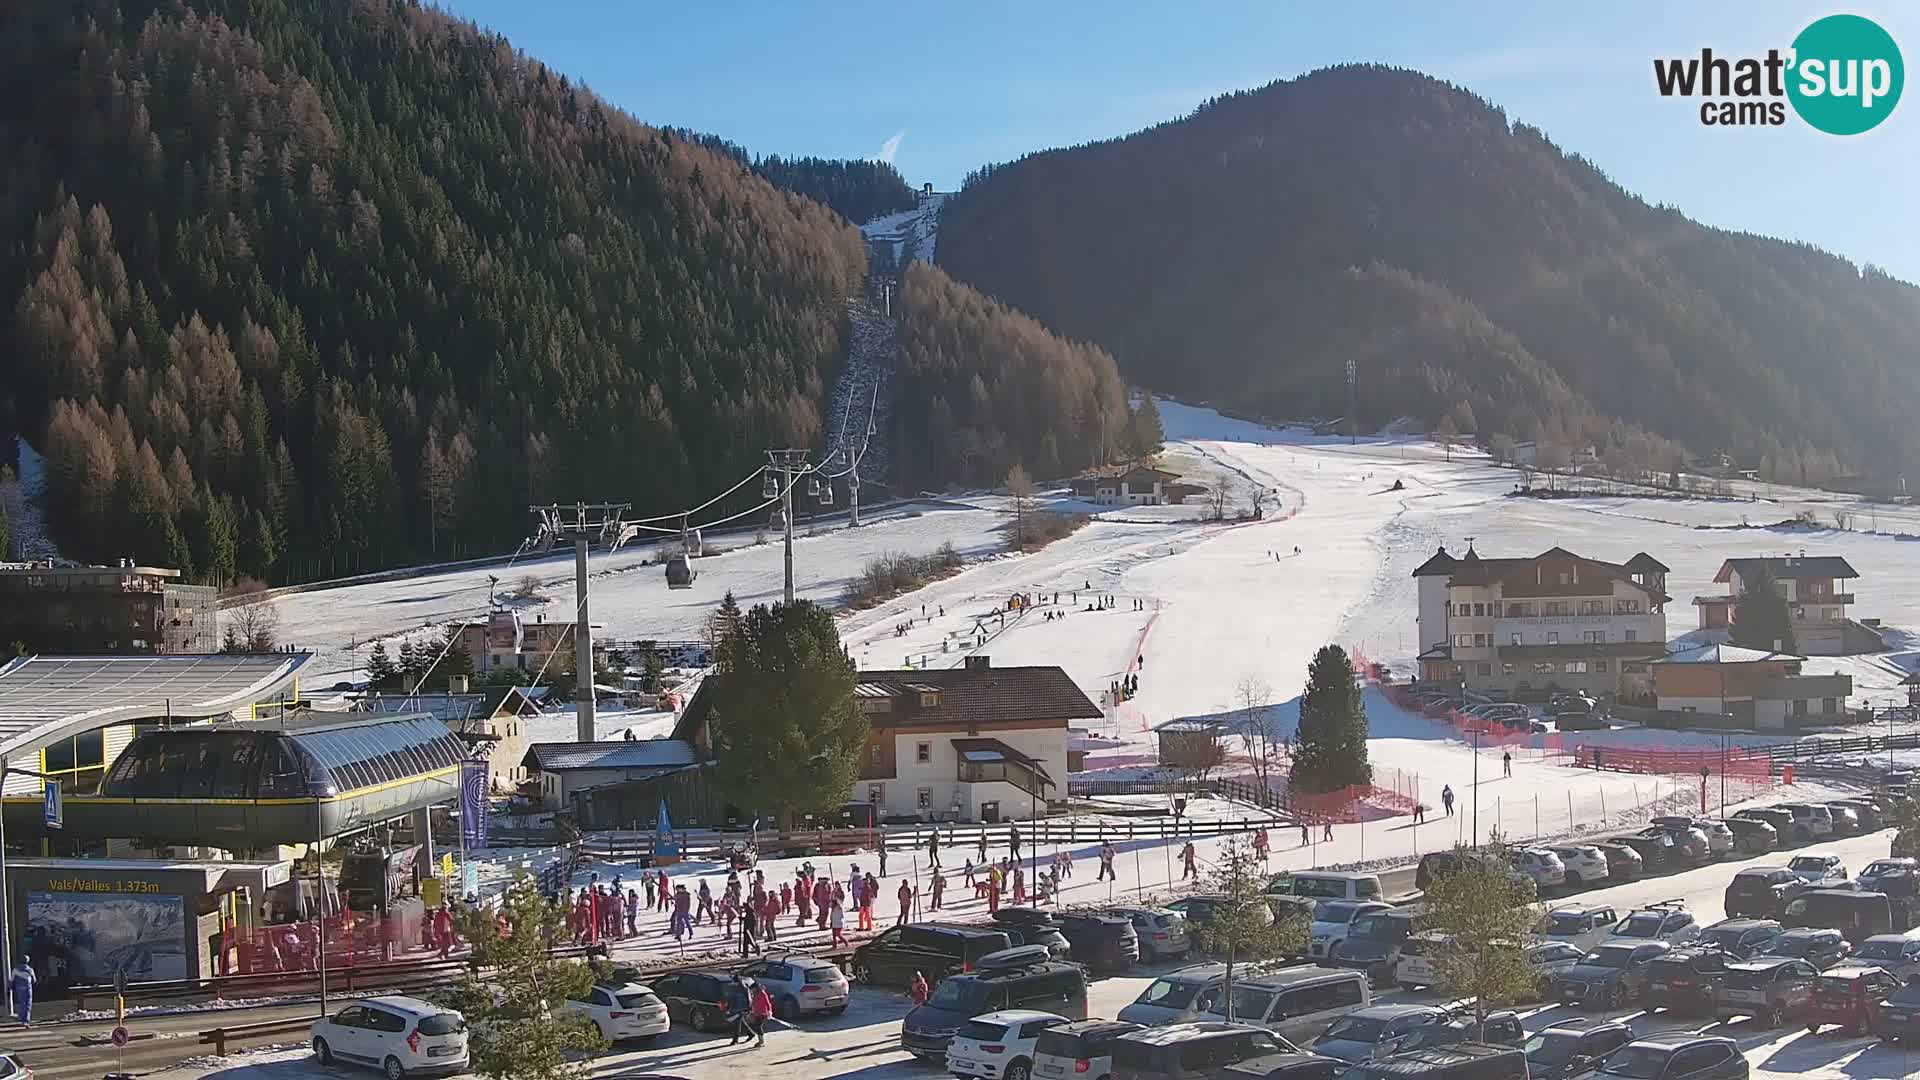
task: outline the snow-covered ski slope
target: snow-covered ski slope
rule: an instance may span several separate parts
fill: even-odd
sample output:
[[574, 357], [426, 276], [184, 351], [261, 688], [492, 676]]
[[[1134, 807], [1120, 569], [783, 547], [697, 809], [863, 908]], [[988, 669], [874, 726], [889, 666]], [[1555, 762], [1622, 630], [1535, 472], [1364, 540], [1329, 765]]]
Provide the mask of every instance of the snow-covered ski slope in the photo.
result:
[[[1104, 508], [1091, 525], [1040, 552], [1018, 558], [999, 555], [1009, 517], [1004, 500], [987, 495], [920, 503], [876, 513], [857, 531], [833, 523], [796, 541], [796, 586], [800, 595], [833, 605], [869, 558], [888, 552], [928, 553], [945, 541], [978, 562], [966, 572], [843, 621], [845, 639], [863, 666], [957, 665], [973, 643], [996, 664], [1060, 664], [1094, 697], [1142, 660], [1140, 694], [1120, 709], [1114, 724], [1139, 740], [1143, 724], [1224, 711], [1247, 675], [1267, 683], [1281, 703], [1298, 695], [1312, 651], [1332, 640], [1407, 671], [1415, 649], [1412, 569], [1443, 541], [1457, 553], [1470, 535], [1484, 555], [1526, 555], [1557, 545], [1598, 558], [1620, 561], [1642, 549], [1670, 565], [1668, 626], [1675, 637], [1694, 629], [1693, 595], [1721, 591], [1710, 580], [1724, 558], [1800, 551], [1844, 555], [1858, 570], [1856, 614], [1920, 629], [1920, 546], [1891, 535], [1818, 529], [1738, 528], [1742, 522], [1779, 522], [1812, 505], [1827, 520], [1836, 496], [1782, 488], [1774, 500], [1681, 500], [1609, 497], [1544, 501], [1507, 497], [1516, 475], [1470, 453], [1445, 454], [1420, 440], [1372, 438], [1358, 442], [1261, 427], [1167, 401], [1168, 459], [1208, 483], [1223, 474], [1279, 490], [1265, 521], [1226, 525], [1199, 521], [1198, 508]], [[612, 639], [689, 639], [727, 590], [745, 604], [778, 600], [782, 585], [781, 547], [740, 538], [726, 554], [698, 561], [699, 577], [690, 590], [670, 591], [645, 546], [592, 557], [592, 617]], [[284, 641], [320, 651], [319, 675], [345, 677], [369, 640], [481, 614], [487, 605], [487, 570], [463, 570], [283, 598]], [[1920, 665], [1920, 640], [1905, 638], [1901, 647], [1880, 656], [1809, 661], [1810, 670], [1844, 670], [1856, 676], [1857, 699], [1886, 702], [1903, 674]], [[526, 573], [543, 582], [535, 610], [561, 620], [572, 616], [572, 559], [559, 554], [495, 571], [509, 590]], [[1044, 607], [1004, 621], [993, 613], [1013, 591], [1060, 597], [1065, 621], [1046, 621]], [[1878, 512], [1880, 529], [1920, 533], [1912, 509]], [[1114, 609], [1088, 612], [1089, 592], [1117, 597]]]

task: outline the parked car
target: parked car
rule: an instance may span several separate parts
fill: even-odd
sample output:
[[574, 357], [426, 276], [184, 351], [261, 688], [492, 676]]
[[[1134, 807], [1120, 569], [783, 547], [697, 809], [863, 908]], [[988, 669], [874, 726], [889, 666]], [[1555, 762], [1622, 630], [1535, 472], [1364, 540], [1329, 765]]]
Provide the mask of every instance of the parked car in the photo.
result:
[[1620, 918], [1612, 905], [1571, 904], [1554, 908], [1548, 913], [1542, 935], [1546, 939], [1570, 944], [1583, 952], [1590, 949], [1609, 934]]
[[1534, 974], [1540, 996], [1544, 998], [1550, 991], [1554, 980], [1562, 973], [1577, 965], [1584, 957], [1586, 951], [1568, 944], [1550, 941], [1526, 946], [1528, 966]]
[[1831, 810], [1823, 804], [1779, 804], [1778, 808], [1790, 812], [1793, 816], [1793, 836], [1798, 843], [1831, 837], [1835, 831]]
[[1920, 974], [1920, 930], [1901, 933], [1874, 935], [1857, 944], [1847, 958], [1830, 970], [1835, 971], [1855, 967], [1880, 967], [1902, 981]]
[[1864, 831], [1863, 823], [1855, 808], [1846, 803], [1830, 801], [1820, 804], [1827, 808], [1832, 816], [1834, 835], [1842, 837], [1857, 835]]
[[1113, 1020], [1090, 1019], [1052, 1026], [1041, 1031], [1034, 1047], [1032, 1074], [1041, 1077], [1088, 1077], [1094, 1080], [1106, 1080], [1113, 1072], [1113, 1044], [1119, 1037], [1143, 1029], [1139, 1024]]
[[1862, 797], [1828, 801], [1828, 805], [1835, 808], [1845, 806], [1857, 817], [1860, 832], [1876, 832], [1882, 827], [1883, 809], [1873, 799]]
[[977, 1077], [990, 1080], [1031, 1080], [1035, 1047], [1041, 1033], [1049, 1028], [1069, 1022], [1065, 1017], [1033, 1010], [1014, 1009], [986, 1013], [966, 1021], [949, 1043], [945, 1067], [955, 1077]]
[[670, 1030], [671, 1022], [667, 1006], [651, 988], [635, 983], [618, 985], [594, 985], [580, 998], [567, 1000], [562, 1009], [584, 1015], [594, 1023], [602, 1039], [611, 1044], [633, 1039], [651, 1042]]
[[1341, 1075], [1341, 1080], [1527, 1080], [1527, 1066], [1524, 1054], [1519, 1047], [1469, 1043], [1418, 1049], [1386, 1060], [1365, 1062], [1354, 1065]]
[[1641, 857], [1643, 874], [1661, 873], [1674, 868], [1686, 860], [1678, 852], [1671, 836], [1663, 832], [1657, 832], [1653, 835], [1625, 835], [1614, 838], [1611, 842], [1627, 846]]
[[1560, 888], [1566, 883], [1566, 868], [1558, 855], [1550, 848], [1528, 847], [1511, 849], [1509, 856], [1514, 866], [1526, 874], [1532, 881], [1538, 893]]
[[1708, 842], [1710, 856], [1714, 858], [1725, 857], [1733, 852], [1735, 844], [1733, 833], [1724, 823], [1709, 818], [1670, 815], [1651, 818], [1651, 824], [1674, 830], [1696, 829], [1705, 835]]
[[1332, 960], [1332, 965], [1364, 972], [1374, 987], [1392, 984], [1403, 944], [1411, 934], [1417, 914], [1403, 909], [1390, 909], [1357, 916], [1349, 925], [1347, 937]]
[[1886, 892], [1891, 890], [1882, 886], [1898, 881], [1911, 882], [1920, 878], [1920, 861], [1913, 858], [1884, 858], [1871, 861], [1855, 878], [1857, 885], [1864, 890]]
[[1670, 945], [1681, 945], [1699, 936], [1699, 925], [1692, 915], [1680, 905], [1680, 901], [1674, 900], [1634, 910], [1616, 924], [1609, 933], [1609, 939], [1642, 940], [1660, 941]]
[[995, 1011], [1021, 1009], [1074, 1019], [1086, 1019], [1087, 984], [1084, 969], [1072, 963], [1046, 961], [1002, 967], [993, 966], [990, 957], [987, 966], [972, 973], [950, 976], [937, 984], [928, 1002], [909, 1011], [903, 1021], [900, 1042], [903, 1049], [923, 1059], [938, 1060], [968, 1019]]
[[[1364, 975], [1353, 971], [1333, 971], [1311, 968], [1288, 968], [1243, 981], [1236, 979], [1231, 989], [1234, 1020], [1267, 1029], [1298, 1047], [1327, 1029], [1329, 1024], [1371, 1003], [1371, 992]], [[1227, 1002], [1224, 998], [1214, 1003], [1209, 1014], [1215, 1019], [1225, 1019]]]
[[1190, 955], [1192, 943], [1185, 917], [1179, 912], [1161, 908], [1119, 906], [1107, 909], [1110, 913], [1128, 918], [1133, 925], [1142, 960], [1149, 963]]
[[1787, 868], [1811, 886], [1825, 886], [1848, 881], [1850, 876], [1840, 857], [1832, 854], [1805, 854], [1792, 858]]
[[1638, 998], [1645, 984], [1648, 966], [1655, 959], [1672, 950], [1665, 942], [1652, 941], [1638, 944], [1628, 941], [1609, 941], [1598, 946], [1583, 957], [1580, 963], [1568, 969], [1554, 980], [1551, 997], [1562, 1004], [1600, 1006], [1617, 1009]]
[[1118, 1019], [1150, 1026], [1184, 1023], [1204, 1018], [1217, 1001], [1225, 984], [1226, 964], [1208, 963], [1189, 966], [1161, 976], [1148, 985], [1134, 1001], [1120, 1010]]
[[1781, 839], [1777, 830], [1769, 822], [1732, 816], [1725, 823], [1734, 837], [1736, 850], [1745, 854], [1761, 854], [1775, 850], [1780, 846]]
[[1014, 946], [1045, 946], [1053, 959], [1064, 961], [1072, 959], [1072, 947], [1051, 912], [1027, 907], [1005, 907], [991, 915], [990, 927], [1006, 933]]
[[[1215, 911], [1230, 900], [1227, 896], [1216, 894], [1194, 894], [1170, 902], [1165, 907], [1183, 915], [1189, 926], [1189, 931], [1203, 929], [1213, 921]], [[1269, 907], [1266, 920], [1272, 921], [1273, 916]]]
[[1719, 948], [1697, 942], [1670, 952], [1650, 962], [1640, 1005], [1649, 1013], [1665, 1008], [1684, 1014], [1711, 1013], [1714, 1007], [1715, 996], [1724, 976], [1729, 957]]
[[1324, 964], [1331, 961], [1348, 935], [1351, 922], [1359, 916], [1392, 910], [1392, 905], [1377, 901], [1328, 900], [1316, 904], [1309, 928], [1309, 957]]
[[1664, 835], [1672, 840], [1674, 850], [1682, 860], [1694, 866], [1703, 865], [1713, 859], [1712, 842], [1704, 831], [1695, 826], [1672, 826], [1650, 825], [1640, 833], [1644, 836], [1655, 836]]
[[1390, 1057], [1398, 1050], [1400, 1039], [1422, 1026], [1442, 1023], [1449, 1019], [1447, 1011], [1436, 1006], [1413, 1004], [1375, 1005], [1359, 1009], [1337, 1019], [1309, 1046], [1313, 1052], [1351, 1062]]
[[1376, 874], [1359, 872], [1317, 871], [1290, 871], [1275, 876], [1269, 883], [1267, 891], [1272, 894], [1298, 896], [1316, 900], [1383, 900], [1381, 880]]
[[1427, 931], [1414, 934], [1401, 944], [1400, 955], [1395, 967], [1394, 980], [1401, 989], [1411, 990], [1424, 988], [1434, 985], [1438, 979], [1434, 955], [1452, 942], [1454, 936], [1438, 931]]
[[1823, 1026], [1834, 1025], [1861, 1035], [1870, 1033], [1874, 1009], [1904, 985], [1901, 978], [1877, 966], [1848, 966], [1842, 965], [1820, 974], [1813, 984], [1812, 1001], [1806, 1019], [1808, 1032], [1816, 1035]]
[[1836, 964], [1850, 954], [1851, 947], [1838, 930], [1823, 928], [1792, 928], [1786, 930], [1760, 953], [1755, 959], [1774, 957], [1804, 959], [1818, 970], [1824, 970]]
[[1588, 844], [1554, 846], [1550, 849], [1560, 860], [1564, 869], [1564, 882], [1569, 889], [1579, 889], [1607, 881], [1610, 876], [1610, 866], [1607, 856], [1597, 846]]
[[[1451, 872], [1468, 863], [1477, 863], [1484, 857], [1471, 852], [1444, 851], [1428, 853], [1422, 857], [1416, 868], [1415, 887], [1423, 891], [1429, 887], [1435, 876]], [[1501, 864], [1506, 866], [1507, 873], [1516, 881], [1525, 881], [1532, 886], [1533, 878], [1527, 873], [1509, 864]]]
[[1064, 912], [1057, 915], [1059, 930], [1071, 947], [1071, 958], [1098, 971], [1120, 971], [1131, 967], [1140, 957], [1140, 944], [1133, 924], [1129, 918], [1115, 915]]
[[1778, 807], [1762, 807], [1738, 810], [1730, 818], [1762, 822], [1773, 828], [1777, 835], [1779, 845], [1783, 847], [1791, 843], [1803, 842], [1795, 837], [1795, 819], [1792, 812]]
[[1770, 919], [1728, 918], [1703, 929], [1699, 941], [1719, 949], [1734, 959], [1744, 960], [1764, 951], [1784, 930], [1779, 922]]
[[1891, 900], [1883, 893], [1859, 891], [1849, 887], [1808, 889], [1787, 904], [1781, 918], [1782, 924], [1792, 928], [1810, 927], [1838, 930], [1850, 942], [1863, 941], [1874, 935], [1895, 932]]
[[1519, 1047], [1525, 1042], [1526, 1036], [1523, 1025], [1517, 1013], [1509, 1010], [1497, 1010], [1487, 1014], [1484, 1025], [1477, 1023], [1470, 1011], [1452, 1010], [1442, 1022], [1422, 1025], [1400, 1037], [1391, 1052], [1395, 1056], [1404, 1055], [1414, 1050], [1476, 1042], [1492, 1045]]
[[1735, 874], [1726, 889], [1724, 899], [1725, 909], [1730, 916], [1744, 916], [1760, 918], [1773, 918], [1782, 914], [1788, 902], [1809, 888], [1806, 879], [1791, 869], [1779, 866], [1761, 866], [1744, 869]]
[[325, 1067], [337, 1059], [381, 1069], [388, 1080], [439, 1073], [451, 1074], [465, 1072], [469, 1064], [467, 1025], [463, 1014], [415, 997], [383, 996], [363, 999], [313, 1023], [309, 1036], [317, 1060]]
[[1619, 1049], [1609, 1056], [1596, 1076], [1598, 1080], [1749, 1080], [1750, 1068], [1737, 1043], [1729, 1038], [1678, 1031], [1646, 1035]]
[[1588, 1075], [1609, 1055], [1632, 1040], [1631, 1030], [1625, 1023], [1576, 1018], [1557, 1022], [1531, 1035], [1522, 1046], [1527, 1061], [1530, 1080], [1570, 1080], [1574, 1077]]
[[1601, 841], [1590, 845], [1606, 856], [1609, 882], [1622, 883], [1639, 880], [1645, 874], [1645, 863], [1641, 853], [1631, 846], [1613, 841]]
[[1246, 1024], [1209, 1021], [1148, 1028], [1121, 1036], [1113, 1042], [1114, 1080], [1225, 1080], [1227, 1066], [1254, 1059], [1272, 1056], [1296, 1050], [1269, 1032]]
[[1920, 982], [1909, 982], [1894, 990], [1876, 1005], [1869, 1005], [1869, 1031], [1883, 1041], [1906, 1042], [1920, 1039]]
[[830, 960], [789, 952], [748, 964], [741, 973], [765, 986], [774, 1004], [776, 1015], [783, 1020], [792, 1021], [804, 1015], [822, 1013], [839, 1014], [847, 1011], [850, 989], [846, 976]]
[[952, 974], [970, 971], [981, 957], [1013, 947], [1014, 942], [1005, 930], [974, 925], [917, 923], [891, 927], [855, 948], [846, 969], [856, 982], [905, 986], [917, 970], [931, 983]]
[[706, 971], [686, 971], [671, 974], [652, 981], [648, 986], [667, 1007], [672, 1023], [705, 1032], [731, 1029], [739, 1012], [747, 1007], [746, 989], [729, 973]]
[[1807, 961], [1784, 957], [1764, 957], [1727, 965], [1723, 981], [1714, 1001], [1714, 1013], [1723, 1022], [1735, 1016], [1748, 1015], [1767, 1028], [1779, 1027], [1782, 1021], [1795, 1022], [1804, 1019], [1811, 1010], [1813, 984], [1819, 972]]
[[1348, 1063], [1321, 1055], [1306, 1053], [1284, 1053], [1242, 1061], [1228, 1066], [1221, 1073], [1228, 1080], [1333, 1080], [1348, 1068]]

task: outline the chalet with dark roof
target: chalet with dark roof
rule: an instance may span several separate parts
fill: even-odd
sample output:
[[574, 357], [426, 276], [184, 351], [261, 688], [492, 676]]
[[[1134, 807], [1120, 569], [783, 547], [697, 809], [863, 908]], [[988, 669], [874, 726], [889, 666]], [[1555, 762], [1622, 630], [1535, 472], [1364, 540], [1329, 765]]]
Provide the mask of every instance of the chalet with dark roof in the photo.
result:
[[1558, 690], [1580, 690], [1596, 693], [1640, 692], [1650, 687], [1649, 663], [1664, 655], [1667, 566], [1643, 551], [1620, 563], [1583, 556], [1557, 546], [1530, 557], [1482, 558], [1471, 545], [1460, 557], [1441, 548], [1413, 571], [1418, 593], [1417, 624], [1422, 678], [1467, 685], [1471, 689], [1521, 694]]
[[[988, 821], [1029, 816], [1066, 793], [1068, 728], [1073, 724], [1102, 718], [1102, 710], [1057, 666], [994, 667], [987, 656], [972, 656], [959, 668], [860, 671], [856, 677], [855, 700], [871, 725], [860, 776], [850, 795], [851, 801], [874, 805], [878, 817], [932, 820]], [[712, 753], [708, 727], [710, 676], [690, 701], [672, 736]]]
[[1730, 627], [1737, 621], [1740, 602], [1759, 582], [1770, 581], [1787, 602], [1797, 647], [1805, 655], [1836, 655], [1879, 651], [1885, 646], [1878, 634], [1850, 620], [1848, 608], [1856, 601], [1846, 582], [1861, 576], [1842, 556], [1808, 556], [1804, 554], [1775, 557], [1750, 557], [1725, 560], [1713, 580], [1727, 589], [1724, 593], [1696, 596], [1693, 601], [1698, 611], [1700, 628]]
[[1141, 463], [1091, 471], [1073, 479], [1071, 485], [1075, 497], [1101, 505], [1175, 505], [1202, 489], [1178, 483], [1180, 474]]

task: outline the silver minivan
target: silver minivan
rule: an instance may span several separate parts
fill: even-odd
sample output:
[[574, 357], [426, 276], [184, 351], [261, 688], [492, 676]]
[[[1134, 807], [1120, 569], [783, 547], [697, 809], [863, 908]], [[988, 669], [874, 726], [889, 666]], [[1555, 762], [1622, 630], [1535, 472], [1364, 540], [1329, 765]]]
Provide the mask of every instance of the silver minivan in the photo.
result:
[[[1366, 973], [1354, 970], [1292, 968], [1245, 980], [1236, 979], [1232, 989], [1233, 1020], [1269, 1030], [1296, 1045], [1304, 1045], [1324, 1032], [1335, 1020], [1372, 1003]], [[1226, 1019], [1228, 1001], [1224, 997], [1213, 1004], [1210, 1019]]]
[[1183, 1023], [1205, 1018], [1218, 1001], [1225, 981], [1227, 966], [1221, 963], [1207, 963], [1185, 967], [1158, 977], [1130, 1004], [1121, 1009], [1117, 1016], [1119, 1020], [1151, 1026]]

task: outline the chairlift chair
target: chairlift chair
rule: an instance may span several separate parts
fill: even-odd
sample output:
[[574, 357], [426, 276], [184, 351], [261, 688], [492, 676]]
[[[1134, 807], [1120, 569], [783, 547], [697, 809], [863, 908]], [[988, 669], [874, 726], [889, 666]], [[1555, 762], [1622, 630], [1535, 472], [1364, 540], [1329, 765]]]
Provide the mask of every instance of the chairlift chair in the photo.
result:
[[821, 486], [820, 501], [822, 506], [830, 506], [834, 505], [833, 485], [829, 482]]
[[778, 498], [780, 494], [780, 487], [776, 475], [771, 471], [764, 471], [762, 493], [764, 499], [771, 499]]
[[821, 490], [821, 484], [817, 475], [815, 476], [809, 476], [807, 492], [810, 496], [819, 497]]

